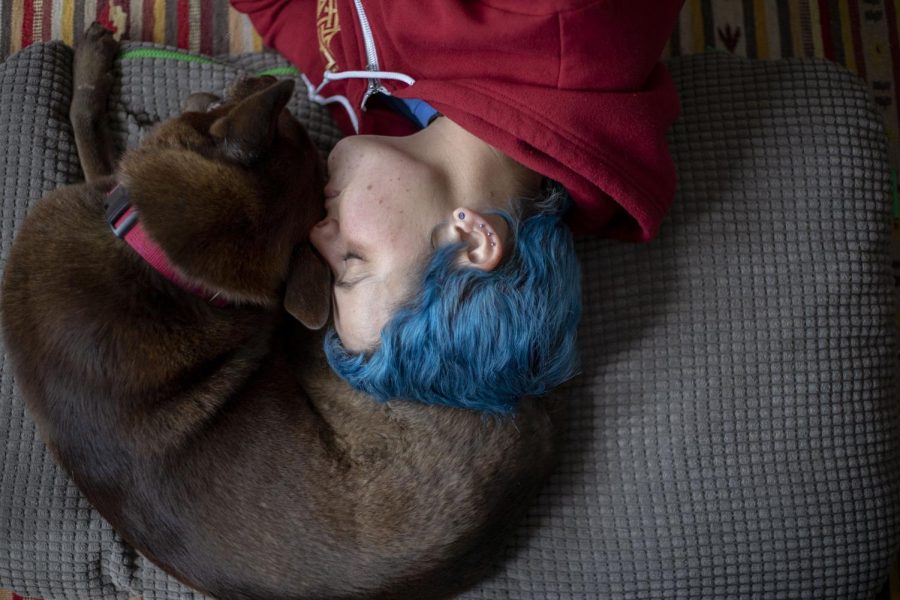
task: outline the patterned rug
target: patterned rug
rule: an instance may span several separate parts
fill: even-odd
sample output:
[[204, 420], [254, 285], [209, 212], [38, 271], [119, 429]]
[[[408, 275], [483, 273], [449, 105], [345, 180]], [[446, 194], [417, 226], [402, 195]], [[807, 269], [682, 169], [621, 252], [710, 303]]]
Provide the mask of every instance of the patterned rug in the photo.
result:
[[0, 590], [0, 600], [40, 600], [32, 598], [20, 596], [10, 591], [4, 590]]
[[0, 60], [34, 42], [60, 39], [70, 44], [92, 21], [100, 21], [115, 30], [121, 38], [154, 42], [178, 47], [203, 54], [235, 54], [262, 50], [261, 40], [245, 17], [234, 11], [224, 0], [0, 0], [0, 23], [11, 25], [0, 27]]
[[[894, 220], [893, 265], [898, 284], [898, 305], [900, 309], [900, 205], [897, 174], [900, 167], [900, 91], [897, 86], [900, 69], [900, 0], [687, 0], [676, 29], [665, 51], [666, 57], [717, 51], [753, 58], [820, 57], [837, 62], [866, 81], [883, 115], [891, 164], [893, 168], [892, 197]], [[162, 43], [205, 54], [236, 54], [262, 50], [262, 43], [246, 19], [219, 0], [0, 0], [0, 60], [31, 43], [59, 39], [69, 43], [92, 21], [98, 20], [115, 29], [122, 38]], [[900, 565], [899, 561], [877, 600], [900, 600]], [[0, 600], [27, 600], [8, 591], [0, 591]], [[335, 0], [318, 0], [321, 5], [331, 4]], [[900, 310], [896, 321], [900, 331]]]

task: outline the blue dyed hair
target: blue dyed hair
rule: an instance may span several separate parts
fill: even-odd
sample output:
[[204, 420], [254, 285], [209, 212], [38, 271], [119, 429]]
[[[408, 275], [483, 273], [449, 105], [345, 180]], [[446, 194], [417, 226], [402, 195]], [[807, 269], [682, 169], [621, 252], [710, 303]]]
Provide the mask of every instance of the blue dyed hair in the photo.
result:
[[394, 314], [381, 332], [380, 345], [370, 353], [349, 353], [333, 328], [326, 337], [325, 352], [330, 365], [348, 384], [384, 402], [396, 397], [505, 415], [513, 411], [522, 397], [543, 395], [577, 373], [576, 331], [581, 311], [580, 273], [571, 231], [562, 219], [561, 203], [553, 195], [543, 202], [545, 209], [520, 221], [505, 213], [500, 213], [508, 222], [515, 241], [509, 256], [492, 272], [456, 264], [463, 243], [447, 244], [436, 249], [428, 263], [418, 292]]

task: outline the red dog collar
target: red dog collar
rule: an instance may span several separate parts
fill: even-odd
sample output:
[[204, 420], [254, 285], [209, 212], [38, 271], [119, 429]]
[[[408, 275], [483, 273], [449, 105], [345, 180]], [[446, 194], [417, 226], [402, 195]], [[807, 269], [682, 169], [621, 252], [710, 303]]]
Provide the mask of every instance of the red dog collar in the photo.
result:
[[155, 270], [167, 279], [186, 291], [206, 300], [218, 308], [229, 305], [224, 299], [219, 297], [220, 293], [189, 281], [177, 271], [160, 246], [149, 237], [140, 222], [136, 208], [131, 204], [127, 190], [122, 186], [117, 184], [107, 195], [106, 212], [107, 220], [114, 234], [125, 242]]

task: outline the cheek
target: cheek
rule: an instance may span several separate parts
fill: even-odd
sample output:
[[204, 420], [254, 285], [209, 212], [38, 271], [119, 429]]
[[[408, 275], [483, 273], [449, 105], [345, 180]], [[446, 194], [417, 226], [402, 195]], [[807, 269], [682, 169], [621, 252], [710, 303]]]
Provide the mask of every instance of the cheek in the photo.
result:
[[412, 195], [404, 194], [404, 190], [388, 177], [360, 178], [356, 188], [348, 191], [347, 195], [341, 202], [339, 219], [342, 233], [348, 242], [366, 243], [379, 242], [400, 249], [407, 237], [415, 234], [416, 226], [408, 204]]
[[373, 238], [382, 239], [386, 237], [393, 237], [395, 221], [389, 211], [384, 210], [383, 204], [379, 204], [371, 199], [366, 199], [358, 202], [348, 203], [342, 207], [340, 219], [342, 233], [347, 240], [361, 243]]
[[404, 270], [407, 262], [421, 255], [426, 249], [423, 245], [424, 237], [416, 226], [407, 219], [399, 218], [390, 211], [372, 210], [371, 205], [354, 213], [353, 217], [341, 223], [343, 237], [349, 249], [359, 250], [372, 265], [377, 264], [381, 269], [392, 270], [398, 268]]

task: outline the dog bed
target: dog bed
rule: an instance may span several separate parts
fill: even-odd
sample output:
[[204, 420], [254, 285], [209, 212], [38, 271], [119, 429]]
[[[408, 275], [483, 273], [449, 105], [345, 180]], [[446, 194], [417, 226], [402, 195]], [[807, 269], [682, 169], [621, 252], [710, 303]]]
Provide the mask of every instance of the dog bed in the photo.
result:
[[[869, 598], [881, 587], [900, 538], [900, 459], [891, 266], [889, 178], [881, 119], [866, 89], [846, 71], [823, 61], [755, 62], [714, 54], [674, 59], [669, 66], [682, 94], [683, 114], [670, 136], [679, 176], [678, 197], [657, 241], [638, 246], [591, 239], [580, 240], [586, 313], [580, 330], [582, 374], [566, 388], [567, 428], [558, 469], [490, 577], [463, 597], [473, 600], [574, 599]], [[43, 598], [198, 598], [147, 562], [119, 539], [48, 457], [24, 408], [5, 360], [0, 359], [0, 587]], [[81, 179], [67, 114], [71, 85], [71, 50], [58, 43], [33, 45], [0, 65], [0, 180], [3, 184], [0, 259], [4, 261], [17, 227], [31, 204], [52, 188]], [[121, 145], [134, 146], [152, 124], [175, 113], [188, 91], [220, 91], [240, 73], [298, 76], [274, 54], [210, 60], [150, 45], [127, 43], [117, 65], [119, 76], [112, 103], [113, 128]], [[292, 107], [324, 152], [339, 136], [325, 112], [307, 102], [300, 80]]]

